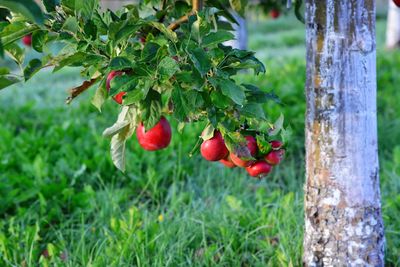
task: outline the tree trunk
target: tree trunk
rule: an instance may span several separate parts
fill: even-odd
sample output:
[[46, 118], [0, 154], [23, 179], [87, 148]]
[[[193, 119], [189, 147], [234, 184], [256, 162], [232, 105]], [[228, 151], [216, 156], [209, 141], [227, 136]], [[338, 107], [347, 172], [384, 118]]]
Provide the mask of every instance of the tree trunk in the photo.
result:
[[236, 12], [232, 11], [231, 13], [238, 23], [239, 24], [232, 24], [232, 25], [234, 29], [235, 40], [228, 41], [223, 44], [230, 46], [231, 46], [238, 49], [247, 50], [248, 42], [248, 38], [246, 20], [236, 13]]
[[388, 49], [392, 49], [400, 47], [400, 8], [397, 7], [393, 2], [393, 0], [389, 0], [389, 4], [387, 21], [386, 38], [386, 46]]
[[379, 181], [379, 167], [377, 149], [375, 20], [375, 0], [306, 0], [307, 79], [306, 86], [307, 109], [306, 120], [306, 172], [305, 199], [305, 226], [303, 262], [305, 266], [384, 266], [384, 234], [381, 213]]

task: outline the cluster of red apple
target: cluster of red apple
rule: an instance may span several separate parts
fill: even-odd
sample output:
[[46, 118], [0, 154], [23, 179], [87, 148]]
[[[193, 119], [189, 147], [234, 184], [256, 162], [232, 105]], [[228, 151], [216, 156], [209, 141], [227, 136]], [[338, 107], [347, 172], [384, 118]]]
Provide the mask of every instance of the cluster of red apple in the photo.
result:
[[[203, 157], [209, 161], [218, 161], [225, 165], [227, 168], [241, 167], [246, 169], [250, 176], [257, 177], [261, 177], [267, 175], [272, 171], [272, 167], [280, 163], [284, 155], [285, 151], [282, 147], [283, 146], [282, 142], [276, 140], [270, 142], [271, 148], [272, 149], [268, 154], [260, 155], [256, 139], [252, 136], [246, 136], [247, 146], [251, 156], [257, 160], [246, 160], [233, 153], [229, 153], [221, 133], [217, 130], [215, 130], [212, 138], [209, 139], [203, 142], [200, 150]], [[136, 131], [136, 135], [140, 145], [144, 149], [150, 151], [156, 151], [167, 147], [171, 140], [171, 128], [169, 122], [165, 117], [161, 117], [160, 121], [152, 128], [146, 132], [143, 123], [140, 123]], [[106, 88], [109, 93], [110, 90], [110, 84], [112, 79], [117, 76], [123, 75], [123, 71], [111, 71], [108, 75], [106, 81]], [[123, 97], [127, 92], [120, 92], [113, 97], [113, 100], [119, 104], [122, 104]]]
[[279, 164], [283, 158], [285, 151], [282, 147], [283, 145], [281, 141], [275, 140], [270, 142], [271, 148], [272, 149], [269, 153], [260, 155], [256, 139], [252, 136], [246, 136], [247, 147], [251, 155], [255, 159], [248, 160], [240, 158], [239, 156], [233, 153], [229, 153], [222, 136], [218, 130], [215, 130], [212, 138], [203, 142], [201, 146], [201, 153], [204, 158], [209, 161], [218, 161], [229, 168], [240, 167], [245, 168], [251, 177], [261, 177], [265, 176], [271, 172], [273, 167], [274, 166]]
[[393, 0], [394, 4], [398, 7], [400, 7], [400, 0]]
[[[142, 148], [149, 151], [154, 151], [162, 149], [167, 147], [170, 143], [172, 134], [171, 131], [171, 127], [168, 121], [165, 117], [161, 117], [160, 121], [152, 128], [146, 132], [143, 123], [139, 124], [136, 130], [136, 135], [139, 143]], [[108, 75], [106, 81], [106, 88], [109, 93], [110, 89], [110, 84], [112, 79], [117, 76], [123, 75], [124, 72], [120, 71], [111, 71]], [[127, 92], [120, 92], [113, 97], [114, 101], [118, 103], [122, 105], [123, 97]]]

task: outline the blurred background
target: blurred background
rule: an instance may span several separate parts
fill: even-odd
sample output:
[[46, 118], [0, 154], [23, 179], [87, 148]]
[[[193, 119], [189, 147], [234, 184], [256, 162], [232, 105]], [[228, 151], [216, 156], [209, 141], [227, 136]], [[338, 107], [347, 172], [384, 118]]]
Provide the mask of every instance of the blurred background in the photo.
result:
[[[249, 12], [246, 20], [249, 49], [267, 66], [266, 75], [255, 76], [251, 73], [243, 73], [238, 77], [241, 81], [255, 83], [266, 91], [273, 91], [280, 96], [283, 104], [279, 109], [271, 102], [265, 106], [271, 120], [278, 118], [280, 110], [284, 113], [286, 126], [291, 125], [293, 135], [285, 161], [265, 179], [260, 181], [249, 177], [244, 170], [225, 168], [218, 163], [205, 162], [198, 153], [189, 158], [189, 153], [197, 141], [203, 125], [195, 125], [185, 128], [183, 134], [179, 134], [173, 122], [173, 143], [165, 151], [145, 152], [139, 146], [135, 136], [127, 144], [127, 170], [124, 175], [113, 166], [109, 153], [109, 140], [102, 137], [103, 130], [114, 123], [121, 107], [109, 100], [101, 114], [89, 103], [94, 89], [88, 90], [69, 106], [64, 103], [68, 89], [80, 84], [79, 69], [69, 68], [53, 74], [51, 69], [44, 70], [26, 83], [15, 85], [0, 92], [0, 266], [246, 266], [301, 266], [303, 219], [304, 141], [305, 26], [289, 12], [275, 19], [255, 8]], [[387, 245], [386, 266], [400, 266], [400, 104], [400, 51], [394, 46], [386, 47], [386, 36], [388, 7], [386, 1], [378, 1], [377, 16], [377, 45], [378, 101], [380, 172]], [[115, 9], [127, 1], [103, 1], [104, 7]], [[28, 53], [26, 61], [39, 54], [26, 47]], [[12, 65], [11, 61], [2, 60], [0, 64]]]

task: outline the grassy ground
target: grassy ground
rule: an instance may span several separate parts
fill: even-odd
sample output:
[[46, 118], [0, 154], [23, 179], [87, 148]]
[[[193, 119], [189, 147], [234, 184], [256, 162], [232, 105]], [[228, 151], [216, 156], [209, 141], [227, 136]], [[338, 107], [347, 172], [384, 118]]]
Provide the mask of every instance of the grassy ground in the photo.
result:
[[[72, 69], [53, 75], [45, 71], [28, 83], [0, 92], [0, 230], [0, 266], [249, 266], [301, 266], [303, 217], [302, 213], [304, 172], [304, 85], [305, 73], [304, 50], [304, 26], [293, 20], [280, 19], [274, 22], [260, 21], [250, 25], [250, 46], [267, 65], [268, 75], [256, 78], [244, 74], [242, 79], [255, 82], [267, 90], [273, 90], [281, 96], [284, 103], [283, 111], [295, 134], [287, 159], [268, 179], [261, 181], [252, 180], [241, 170], [226, 170], [218, 164], [211, 164], [201, 159], [199, 155], [189, 158], [188, 154], [200, 134], [201, 124], [185, 129], [184, 134], [174, 133], [172, 145], [166, 151], [151, 153], [142, 151], [134, 138], [129, 142], [127, 174], [120, 173], [111, 165], [108, 140], [101, 138], [102, 130], [113, 123], [118, 112], [116, 105], [110, 101], [101, 115], [89, 104], [89, 91], [71, 106], [64, 106], [65, 89], [79, 83], [77, 71]], [[400, 265], [400, 194], [400, 146], [397, 141], [400, 137], [400, 92], [395, 88], [400, 82], [400, 76], [396, 75], [400, 61], [400, 52], [388, 53], [382, 49], [384, 21], [378, 21], [379, 51], [378, 55], [379, 115], [380, 152], [383, 206], [387, 244], [387, 266]], [[268, 113], [273, 117], [278, 115], [275, 106], [269, 106]], [[50, 257], [44, 257], [43, 251], [47, 251]]]

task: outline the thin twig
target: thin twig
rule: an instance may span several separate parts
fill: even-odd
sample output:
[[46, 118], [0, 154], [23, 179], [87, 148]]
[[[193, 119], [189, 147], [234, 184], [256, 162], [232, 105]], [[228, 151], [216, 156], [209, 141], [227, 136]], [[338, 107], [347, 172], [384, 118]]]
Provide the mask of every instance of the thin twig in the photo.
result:
[[183, 16], [180, 18], [176, 20], [168, 26], [168, 29], [173, 30], [173, 31], [180, 27], [180, 25], [188, 21], [189, 17], [195, 13], [192, 12], [188, 14]]
[[188, 21], [189, 17], [195, 14], [203, 8], [203, 0], [192, 0], [192, 10], [189, 14], [185, 15], [180, 18], [176, 20], [168, 26], [168, 29], [173, 30], [173, 31], [180, 27], [180, 25]]

